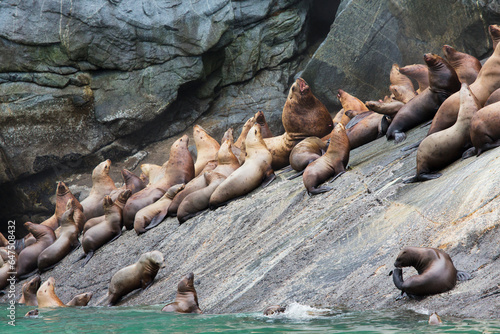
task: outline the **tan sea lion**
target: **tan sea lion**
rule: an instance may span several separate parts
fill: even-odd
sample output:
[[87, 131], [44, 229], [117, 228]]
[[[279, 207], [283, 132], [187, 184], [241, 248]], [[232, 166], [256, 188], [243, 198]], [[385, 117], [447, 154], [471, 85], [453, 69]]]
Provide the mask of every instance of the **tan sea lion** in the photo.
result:
[[158, 200], [154, 203], [138, 211], [135, 217], [134, 224], [134, 229], [138, 235], [144, 233], [148, 230], [158, 225], [165, 217], [167, 215], [168, 209], [172, 201], [177, 194], [184, 189], [185, 184], [179, 184], [173, 186]]
[[327, 150], [324, 155], [312, 162], [305, 168], [303, 176], [303, 181], [308, 193], [313, 195], [329, 191], [333, 188], [325, 186], [317, 187], [321, 184], [332, 177], [336, 178], [344, 173], [349, 160], [350, 145], [345, 128], [341, 123], [338, 123], [332, 131], [330, 138], [330, 143]]
[[481, 68], [481, 64], [479, 60], [475, 57], [465, 53], [460, 52], [448, 45], [443, 45], [443, 52], [447, 60], [450, 64], [455, 70], [461, 83], [466, 83], [470, 85], [475, 81], [479, 72]]
[[230, 140], [230, 142], [234, 144], [234, 133], [233, 128], [228, 128], [225, 132], [221, 140], [221, 146], [226, 140]]
[[[207, 186], [206, 179], [205, 181], [204, 173], [197, 176], [185, 185], [175, 196], [167, 208], [167, 215], [171, 217], [175, 217], [177, 215], [177, 211], [180, 204], [186, 196], [193, 192], [203, 188]], [[164, 216], [161, 215], [157, 218], [163, 220]]]
[[365, 104], [369, 109], [370, 110], [376, 112], [380, 114], [386, 115], [390, 117], [394, 117], [399, 110], [404, 106], [404, 103], [400, 101], [383, 102], [379, 101], [366, 101]]
[[128, 229], [132, 229], [134, 224], [135, 214], [141, 209], [153, 203], [161, 197], [171, 187], [176, 184], [187, 184], [190, 180], [194, 178], [194, 163], [188, 148], [188, 143], [189, 139], [187, 135], [184, 135], [173, 144], [170, 150], [170, 156], [168, 161], [165, 165], [165, 170], [162, 179], [138, 192], [130, 197], [123, 209], [123, 220], [124, 226]]
[[[344, 112], [340, 121], [345, 127], [352, 117], [356, 116], [358, 114], [369, 110], [366, 106], [362, 101], [341, 89], [338, 89], [337, 99], [341, 102], [342, 108]], [[350, 110], [354, 112], [351, 113], [351, 118], [345, 113]], [[331, 129], [328, 134], [324, 135], [323, 138], [319, 136], [317, 137], [324, 139], [324, 136], [330, 135]]]
[[391, 85], [389, 88], [393, 95], [396, 100], [401, 102], [405, 104], [407, 103], [417, 95], [415, 91], [412, 89], [408, 89], [408, 87], [401, 85]]
[[[114, 203], [118, 201], [113, 202], [109, 196], [105, 196], [103, 203], [105, 218], [103, 222], [96, 225], [87, 230], [83, 237], [81, 242], [84, 253], [77, 261], [85, 257], [85, 260], [82, 267], [91, 259], [95, 251], [106, 244], [110, 243], [116, 239], [121, 235], [122, 227], [122, 205], [116, 204]], [[126, 198], [131, 195], [131, 190], [123, 190], [124, 193], [122, 197]]]
[[286, 311], [286, 307], [278, 305], [274, 305], [267, 307], [263, 312], [263, 314], [267, 316], [275, 314], [283, 313]]
[[0, 247], [6, 247], [10, 244], [9, 243], [7, 239], [1, 232], [0, 235]]
[[92, 188], [87, 198], [84, 199], [81, 203], [83, 210], [87, 219], [99, 216], [104, 214], [102, 202], [104, 197], [105, 196], [109, 195], [112, 191], [117, 189], [114, 182], [109, 175], [109, 172], [111, 164], [111, 160], [108, 159], [102, 162], [93, 169], [92, 176]]
[[472, 118], [479, 108], [479, 104], [477, 100], [473, 95], [468, 85], [464, 83], [460, 92], [461, 104], [457, 122], [451, 127], [428, 136], [422, 141], [418, 148], [417, 155], [417, 169], [416, 176], [404, 181], [406, 183], [429, 180], [437, 178], [442, 175], [435, 172], [447, 166], [460, 158], [466, 149], [471, 146], [471, 140], [470, 131]]
[[38, 257], [38, 268], [41, 273], [52, 268], [67, 255], [80, 245], [78, 238], [80, 232], [73, 218], [75, 210], [73, 206], [73, 199], [68, 201], [67, 207], [69, 207], [62, 216], [61, 231], [60, 236], [49, 246], [40, 253]]
[[351, 150], [366, 144], [383, 136], [387, 128], [383, 129], [382, 125], [387, 123], [381, 123], [385, 116], [381, 114], [370, 111], [366, 111], [360, 114], [359, 114], [352, 118], [345, 128], [349, 141]]
[[194, 313], [202, 314], [203, 313], [199, 307], [199, 305], [196, 291], [193, 284], [194, 278], [194, 274], [191, 272], [182, 278], [182, 280], [178, 283], [177, 292], [175, 299], [175, 301], [166, 305], [162, 308], [162, 312]]
[[442, 321], [438, 314], [435, 312], [430, 315], [428, 322], [431, 325], [441, 325], [442, 323]]
[[324, 141], [317, 137], [308, 137], [297, 144], [293, 149], [289, 156], [290, 165], [297, 173], [287, 178], [292, 179], [297, 177], [303, 174], [304, 169], [312, 162], [319, 158], [326, 152], [328, 145]]
[[491, 94], [486, 101], [484, 105], [484, 107], [488, 106], [489, 105], [500, 101], [500, 88], [498, 89], [497, 89], [493, 92]]
[[[471, 278], [468, 273], [457, 271], [449, 255], [440, 249], [419, 247], [405, 247], [399, 254], [394, 264], [393, 279], [395, 286], [404, 293], [413, 298], [442, 293], [450, 290], [454, 288], [458, 279], [465, 280]], [[402, 268], [410, 266], [414, 267], [419, 273], [404, 280], [403, 281]]]
[[58, 297], [55, 292], [55, 279], [52, 277], [50, 277], [41, 285], [36, 294], [39, 309], [40, 308], [67, 307]]
[[[343, 108], [341, 110], [337, 112], [333, 119], [333, 123], [334, 127], [337, 123], [343, 122], [342, 121], [344, 117], [344, 114], [345, 112]], [[346, 118], [345, 119], [348, 123], [348, 119]]]
[[488, 29], [489, 30], [489, 34], [492, 41], [492, 47], [494, 51], [500, 40], [500, 26], [495, 24], [496, 25], [490, 25]]
[[[118, 194], [117, 198], [113, 200], [114, 204], [118, 206], [122, 210], [131, 194], [131, 191], [130, 193], [123, 189], [121, 189], [118, 193]], [[82, 232], [83, 236], [85, 234], [87, 230], [96, 225], [103, 222], [105, 219], [105, 215], [104, 215], [90, 219], [85, 223], [84, 228]], [[122, 222], [122, 227], [123, 225], [123, 220]]]
[[109, 307], [115, 305], [122, 297], [136, 289], [147, 289], [153, 282], [159, 269], [163, 264], [164, 259], [162, 253], [158, 251], [153, 251], [142, 254], [137, 262], [119, 270], [112, 277], [109, 285], [107, 302]]
[[417, 94], [422, 93], [429, 85], [429, 81], [428, 66], [423, 64], [414, 64], [410, 65], [407, 65], [399, 69], [400, 73], [405, 75], [408, 77], [413, 79], [417, 81], [419, 88], [416, 90]]
[[79, 294], [75, 296], [72, 300], [67, 303], [66, 306], [87, 306], [93, 295], [93, 293], [91, 292], [87, 292], [85, 293]]
[[267, 148], [263, 138], [261, 136], [260, 129], [260, 125], [256, 123], [249, 132], [245, 140], [246, 154], [246, 159], [244, 164], [229, 175], [216, 189], [210, 197], [210, 207], [215, 208], [224, 204], [233, 199], [247, 194], [262, 184], [266, 185], [276, 178], [271, 165], [273, 157]]
[[414, 92], [415, 90], [412, 82], [410, 78], [409, 78], [404, 74], [400, 72], [400, 68], [398, 64], [394, 63], [391, 68], [390, 75], [390, 81], [391, 85], [401, 86], [405, 87], [406, 90]]
[[193, 136], [195, 143], [197, 152], [197, 156], [195, 166], [195, 176], [199, 175], [209, 160], [214, 160], [217, 153], [220, 147], [219, 143], [213, 138], [199, 125], [195, 125], [193, 128]]
[[261, 130], [262, 138], [269, 138], [273, 137], [272, 133], [267, 123], [263, 112], [262, 111], [258, 111], [254, 116], [255, 122], [259, 124], [261, 126]]
[[16, 269], [18, 276], [21, 280], [27, 278], [37, 270], [38, 258], [41, 252], [54, 243], [56, 237], [53, 230], [49, 227], [44, 225], [31, 223], [30, 221], [23, 224], [29, 232], [36, 238], [36, 242], [25, 248], [19, 253]]
[[[480, 105], [483, 106], [488, 98], [496, 89], [500, 88], [500, 48], [497, 47], [490, 58], [484, 63], [475, 81], [470, 86], [471, 91], [477, 99]], [[451, 126], [455, 123], [460, 105], [460, 98], [458, 93], [455, 93], [446, 100], [440, 107], [435, 115], [427, 135], [438, 132]]]
[[140, 168], [143, 174], [147, 177], [149, 181], [148, 185], [151, 184], [155, 183], [156, 181], [157, 180], [162, 178], [161, 172], [162, 170], [162, 166], [154, 164], [144, 163], [146, 164], [141, 164]]
[[[77, 200], [76, 199], [72, 201], [73, 205], [74, 213], [73, 218], [80, 231], [82, 231], [84, 227], [87, 220], [86, 217], [78, 205], [79, 204]], [[60, 235], [61, 229], [61, 225], [54, 232], [57, 239]]]
[[22, 296], [18, 303], [23, 304], [27, 306], [38, 306], [37, 297], [36, 297], [38, 289], [39, 289], [41, 281], [41, 279], [39, 275], [35, 275], [31, 280], [23, 284], [22, 289]]
[[405, 132], [422, 123], [431, 119], [435, 114], [441, 104], [452, 94], [460, 89], [460, 82], [455, 71], [448, 62], [438, 55], [428, 53], [424, 55], [424, 60], [428, 66], [430, 86], [402, 107], [395, 116], [388, 128], [386, 135], [388, 140], [394, 139], [396, 143], [400, 143], [406, 139]]
[[500, 102], [496, 102], [478, 110], [471, 120], [470, 133], [473, 148], [469, 150], [464, 154], [464, 158], [477, 154], [477, 156], [490, 149], [500, 146]]
[[123, 179], [125, 183], [125, 189], [127, 189], [131, 190], [131, 193], [134, 194], [139, 191], [145, 188], [149, 182], [149, 180], [143, 173], [139, 176], [138, 176], [126, 169], [122, 169], [121, 174]]
[[245, 123], [242, 128], [240, 135], [236, 141], [233, 146], [234, 146], [241, 149], [242, 147], [242, 145], [251, 128], [255, 123], [255, 117], [250, 117]]

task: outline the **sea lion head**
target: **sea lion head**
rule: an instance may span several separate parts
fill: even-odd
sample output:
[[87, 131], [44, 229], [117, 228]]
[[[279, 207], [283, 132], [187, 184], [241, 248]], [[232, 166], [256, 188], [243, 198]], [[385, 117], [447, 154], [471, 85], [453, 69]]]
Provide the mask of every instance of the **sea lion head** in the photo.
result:
[[435, 54], [430, 53], [426, 53], [425, 55], [424, 53], [424, 60], [428, 66], [428, 67], [432, 67], [436, 65], [442, 58], [439, 56]]
[[304, 79], [300, 78], [298, 78], [290, 88], [289, 92], [288, 97], [291, 100], [298, 100], [304, 97], [309, 95], [310, 91], [310, 87], [309, 86]]
[[72, 301], [74, 301], [76, 307], [77, 306], [87, 306], [87, 305], [93, 296], [93, 293], [91, 292], [87, 292], [78, 295], [74, 297]]
[[27, 318], [37, 318], [39, 315], [39, 310], [37, 309], [33, 309], [35, 310], [31, 310], [26, 313], [24, 317]]
[[224, 134], [222, 138], [221, 143], [223, 143], [227, 140], [230, 140], [232, 144], [234, 141], [234, 132], [233, 128], [228, 128]]
[[53, 277], [49, 277], [39, 288], [37, 291], [37, 298], [39, 299], [40, 296], [50, 294], [55, 294], [54, 292], [54, 288], [55, 280]]
[[102, 162], [94, 168], [92, 175], [93, 178], [102, 176], [103, 175], [108, 175], [111, 165], [111, 161], [112, 160], [108, 159]]
[[193, 128], [193, 136], [195, 140], [202, 140], [207, 137], [207, 134], [205, 130], [199, 125], [194, 125]]
[[260, 124], [261, 125], [263, 125], [265, 123], [265, 119], [264, 114], [262, 111], [258, 111], [254, 116], [256, 122]]
[[494, 24], [495, 25], [491, 25], [488, 27], [489, 33], [492, 37], [496, 38], [500, 38], [500, 25]]
[[153, 251], [142, 254], [140, 258], [139, 257], [139, 262], [144, 264], [147, 266], [151, 264], [152, 265], [158, 268], [163, 265], [164, 259], [163, 255], [161, 252], [154, 250], [156, 251]]
[[29, 281], [24, 284], [22, 288], [23, 292], [28, 292], [35, 295], [40, 286], [41, 280], [40, 276], [38, 274]]
[[398, 255], [395, 262], [394, 261], [394, 266], [397, 268], [412, 266], [415, 262], [418, 257], [418, 248], [414, 247], [405, 247]]
[[456, 49], [449, 45], [444, 45], [442, 49], [443, 49], [443, 52], [446, 58], [452, 57], [456, 52]]
[[192, 272], [190, 272], [182, 278], [180, 282], [178, 284], [178, 292], [190, 292], [195, 291], [194, 286], [194, 273]]
[[64, 182], [60, 181], [61, 182], [58, 182], [57, 190], [56, 192], [57, 196], [63, 196], [70, 192], [69, 188], [66, 186]]
[[271, 315], [285, 312], [286, 311], [286, 307], [278, 305], [274, 305], [267, 307], [263, 312], [263, 314], [268, 316]]

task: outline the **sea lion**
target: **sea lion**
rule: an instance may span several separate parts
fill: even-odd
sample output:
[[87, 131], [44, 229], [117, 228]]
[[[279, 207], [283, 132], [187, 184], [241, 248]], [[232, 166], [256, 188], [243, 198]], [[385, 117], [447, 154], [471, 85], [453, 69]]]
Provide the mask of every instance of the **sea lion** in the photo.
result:
[[240, 135], [236, 141], [233, 146], [234, 146], [241, 149], [243, 145], [242, 145], [251, 128], [255, 123], [255, 117], [253, 116], [246, 121], [242, 128]]
[[475, 81], [479, 72], [481, 68], [481, 64], [479, 60], [475, 57], [466, 53], [463, 53], [458, 51], [449, 45], [443, 45], [443, 52], [446, 58], [446, 59], [455, 70], [461, 83], [466, 83], [470, 85]]
[[336, 178], [344, 173], [349, 160], [350, 146], [345, 127], [339, 122], [332, 131], [330, 138], [330, 143], [327, 150], [324, 155], [309, 164], [305, 169], [303, 175], [303, 181], [308, 193], [313, 195], [329, 191], [333, 188], [327, 186], [319, 187], [318, 186], [327, 180], [332, 177]]
[[[333, 124], [334, 126], [338, 123], [342, 122], [344, 115], [345, 112], [343, 108], [341, 110], [337, 112], [333, 119]], [[348, 123], [347, 117], [346, 120]]]
[[287, 179], [291, 179], [299, 176], [303, 174], [303, 170], [313, 161], [317, 159], [325, 153], [328, 146], [324, 141], [317, 137], [308, 137], [300, 142], [295, 146], [290, 154], [289, 160], [290, 162], [290, 166], [298, 172]]
[[162, 179], [138, 192], [130, 197], [123, 209], [123, 224], [129, 230], [133, 228], [134, 221], [136, 213], [141, 209], [153, 203], [163, 196], [166, 191], [175, 184], [187, 184], [190, 180], [194, 178], [194, 163], [188, 148], [189, 137], [185, 135], [175, 141], [171, 148], [169, 159], [164, 165], [164, 173]]
[[39, 308], [58, 307], [67, 307], [58, 297], [55, 292], [55, 279], [52, 277], [50, 277], [41, 285], [36, 294], [38, 305]]
[[6, 247], [10, 244], [9, 243], [7, 239], [1, 232], [0, 235], [0, 247]]
[[[11, 271], [11, 266], [8, 262], [3, 260], [4, 259], [0, 257], [0, 290], [2, 290], [6, 287], [7, 287], [9, 283], [9, 279], [11, 278], [11, 274], [12, 270]], [[12, 268], [13, 270], [15, 267], [15, 263]], [[15, 274], [14, 277], [16, 276]]]
[[[358, 114], [369, 110], [366, 106], [362, 101], [341, 89], [339, 89], [338, 92], [337, 97], [341, 104], [344, 111], [341, 118], [340, 123], [342, 123], [345, 127], [352, 117], [356, 116]], [[350, 110], [352, 111], [350, 118], [346, 113]], [[321, 138], [324, 139], [324, 136], [331, 134], [331, 130], [325, 135]]]
[[262, 111], [258, 111], [254, 116], [255, 122], [259, 124], [261, 126], [261, 130], [262, 138], [269, 138], [273, 137], [272, 133], [267, 123], [263, 112]]
[[366, 111], [352, 118], [345, 128], [350, 145], [350, 150], [351, 150], [363, 145], [383, 136], [387, 128], [383, 129], [382, 125], [387, 123], [382, 123], [382, 121], [385, 117], [384, 115], [370, 111]]
[[404, 105], [404, 102], [394, 100], [390, 102], [372, 101], [366, 101], [365, 104], [369, 109], [370, 110], [376, 112], [380, 114], [386, 115], [390, 117], [394, 117], [397, 113]]
[[[176, 195], [171, 201], [166, 209], [167, 209], [167, 215], [171, 217], [175, 217], [177, 215], [177, 211], [180, 204], [184, 199], [187, 196], [191, 193], [207, 186], [206, 179], [205, 181], [204, 173], [197, 176], [189, 182], [181, 189], [179, 191]], [[163, 220], [162, 214], [157, 218]], [[160, 215], [160, 212], [156, 213]]]
[[271, 164], [273, 157], [267, 148], [263, 138], [261, 137], [260, 126], [257, 122], [249, 132], [245, 140], [246, 154], [245, 163], [229, 175], [216, 189], [210, 197], [210, 208], [215, 208], [224, 204], [233, 199], [247, 194], [262, 184], [266, 185], [273, 181], [275, 177]]
[[[111, 199], [109, 195], [104, 197], [103, 205], [105, 216], [104, 221], [87, 230], [83, 237], [81, 242], [84, 253], [77, 261], [85, 257], [85, 260], [82, 267], [91, 259], [95, 251], [106, 244], [111, 242], [118, 238], [121, 234], [122, 228], [122, 210], [121, 205], [115, 204]], [[131, 194], [131, 190], [124, 190], [124, 194], [123, 197], [128, 198]]]
[[223, 135], [223, 136], [220, 143], [222, 145], [226, 140], [230, 140], [230, 142], [234, 144], [234, 132], [233, 128], [228, 128]]
[[470, 134], [473, 147], [464, 154], [464, 158], [468, 157], [474, 154], [478, 156], [487, 150], [500, 146], [500, 102], [496, 102], [480, 109], [477, 112], [471, 119]]
[[92, 187], [88, 197], [84, 199], [81, 203], [84, 212], [87, 219], [103, 215], [104, 214], [102, 202], [104, 197], [110, 194], [112, 191], [117, 189], [114, 182], [109, 175], [111, 163], [109, 159], [102, 162], [93, 169], [92, 176]]
[[162, 253], [158, 251], [153, 251], [142, 254], [137, 262], [133, 264], [121, 269], [114, 274], [111, 279], [108, 290], [108, 296], [107, 300], [108, 306], [113, 306], [125, 295], [132, 291], [140, 288], [147, 289], [153, 282], [159, 269], [163, 264], [164, 259]]
[[486, 101], [484, 105], [484, 107], [488, 106], [489, 105], [500, 101], [500, 88], [498, 89], [497, 89], [493, 92], [491, 94]]
[[440, 177], [441, 173], [434, 173], [460, 158], [466, 149], [471, 146], [471, 120], [473, 116], [479, 108], [479, 103], [470, 90], [469, 86], [463, 82], [460, 93], [461, 104], [457, 122], [451, 127], [428, 136], [422, 141], [418, 148], [417, 155], [417, 169], [416, 176], [404, 181], [406, 183], [430, 180]]
[[429, 120], [433, 117], [441, 104], [452, 94], [460, 89], [460, 82], [455, 71], [448, 62], [438, 55], [428, 53], [424, 55], [424, 60], [428, 66], [430, 86], [402, 107], [395, 116], [388, 128], [386, 135], [388, 140], [394, 139], [397, 144], [406, 139], [405, 131], [409, 130], [417, 125]]
[[[500, 48], [497, 47], [491, 56], [483, 65], [475, 81], [470, 86], [471, 91], [477, 99], [480, 105], [483, 106], [488, 98], [496, 89], [500, 88]], [[451, 126], [455, 123], [460, 105], [460, 98], [458, 93], [455, 93], [448, 98], [439, 108], [435, 115], [427, 135], [438, 132]]]
[[[405, 247], [399, 254], [394, 264], [393, 279], [395, 286], [404, 293], [413, 298], [418, 297], [442, 293], [450, 290], [455, 287], [457, 280], [457, 275], [463, 273], [457, 271], [449, 255], [440, 249], [419, 247]], [[418, 270], [418, 275], [412, 276], [403, 281], [402, 268], [411, 266]]]
[[263, 311], [263, 313], [264, 315], [269, 316], [275, 314], [283, 313], [286, 311], [286, 307], [284, 306], [277, 305], [273, 305], [268, 307]]
[[[131, 190], [129, 193], [127, 190], [121, 189], [118, 193], [118, 197], [115, 199], [112, 198], [114, 205], [117, 205], [122, 211], [128, 199], [131, 195]], [[85, 234], [87, 230], [96, 225], [103, 222], [105, 219], [105, 215], [100, 216], [92, 218], [87, 221], [82, 232], [83, 236]], [[123, 221], [121, 225], [123, 226]]]
[[390, 75], [390, 81], [391, 85], [401, 86], [405, 88], [405, 90], [411, 91], [414, 92], [414, 87], [412, 82], [410, 78], [409, 78], [404, 74], [400, 72], [400, 68], [398, 64], [394, 63], [391, 68]]
[[154, 203], [138, 211], [135, 217], [134, 224], [134, 229], [138, 235], [139, 235], [156, 226], [164, 219], [167, 214], [169, 206], [174, 198], [178, 193], [184, 189], [185, 185], [183, 184], [179, 184], [173, 186], [158, 200]]
[[195, 125], [193, 128], [193, 136], [195, 143], [196, 147], [197, 155], [196, 161], [194, 166], [195, 168], [195, 176], [199, 175], [209, 160], [214, 160], [217, 153], [220, 147], [219, 143], [213, 138], [199, 125]]
[[442, 321], [438, 314], [435, 312], [431, 314], [428, 321], [429, 325], [441, 325], [442, 323]]
[[429, 78], [428, 67], [423, 64], [413, 64], [411, 65], [407, 65], [403, 67], [399, 68], [399, 72], [404, 75], [417, 81], [419, 87], [416, 91], [417, 95], [421, 93], [429, 86]]
[[125, 183], [125, 189], [131, 190], [131, 193], [134, 194], [139, 191], [145, 188], [149, 182], [149, 180], [142, 172], [140, 176], [138, 176], [126, 169], [122, 169], [121, 174], [123, 179]]
[[[83, 212], [79, 207], [78, 202], [75, 198], [72, 202], [71, 201], [74, 210], [73, 219], [78, 227], [78, 228], [80, 232], [82, 231], [87, 220], [86, 217]], [[59, 238], [61, 231], [61, 226], [59, 226], [54, 232], [57, 240], [58, 237]]]
[[492, 47], [494, 51], [500, 40], [500, 26], [495, 24], [496, 25], [490, 25], [488, 29], [490, 37], [492, 41]]
[[392, 93], [394, 96], [395, 100], [399, 101], [405, 104], [407, 103], [417, 95], [415, 91], [414, 90], [402, 85], [391, 85], [389, 88]]
[[38, 318], [39, 314], [39, 310], [38, 309], [34, 309], [29, 311], [25, 314], [25, 316], [23, 317], [28, 318]]
[[140, 168], [142, 172], [145, 176], [149, 180], [148, 185], [155, 183], [158, 180], [162, 178], [162, 173], [161, 175], [162, 167], [162, 166], [154, 164], [144, 163], [146, 164], [141, 164]]
[[40, 286], [41, 280], [40, 276], [39, 275], [35, 275], [31, 280], [23, 284], [22, 289], [22, 296], [18, 303], [21, 303], [26, 305], [27, 306], [38, 306], [37, 297], [37, 292]]
[[199, 305], [196, 291], [193, 284], [194, 278], [194, 274], [191, 272], [183, 277], [178, 284], [176, 298], [175, 296], [175, 301], [166, 305], [162, 308], [162, 312], [194, 313], [202, 314], [203, 313], [200, 308]]
[[79, 294], [75, 296], [72, 300], [67, 303], [66, 306], [87, 306], [89, 302], [93, 295], [93, 293], [91, 292], [87, 292], [85, 293]]
[[31, 223], [30, 221], [23, 224], [29, 232], [36, 238], [36, 242], [25, 248], [21, 251], [18, 257], [17, 266], [16, 270], [20, 279], [24, 279], [28, 277], [36, 270], [37, 270], [38, 258], [41, 252], [54, 243], [56, 239], [54, 232], [50, 227], [44, 225]]
[[38, 257], [38, 268], [41, 273], [52, 268], [66, 256], [80, 245], [78, 238], [79, 234], [79, 229], [74, 220], [73, 217], [75, 211], [73, 201], [72, 199], [68, 201], [67, 208], [68, 208], [62, 216], [61, 231], [60, 236], [49, 246], [40, 253]]

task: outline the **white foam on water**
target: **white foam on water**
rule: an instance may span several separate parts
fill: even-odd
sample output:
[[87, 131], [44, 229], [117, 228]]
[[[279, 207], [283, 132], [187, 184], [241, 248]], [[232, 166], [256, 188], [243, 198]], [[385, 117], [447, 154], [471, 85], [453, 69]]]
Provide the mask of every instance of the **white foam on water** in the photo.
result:
[[315, 308], [308, 305], [303, 305], [295, 302], [288, 305], [284, 313], [276, 313], [268, 317], [279, 319], [304, 320], [310, 320], [315, 319], [326, 316], [331, 315], [332, 311], [329, 309], [325, 309]]

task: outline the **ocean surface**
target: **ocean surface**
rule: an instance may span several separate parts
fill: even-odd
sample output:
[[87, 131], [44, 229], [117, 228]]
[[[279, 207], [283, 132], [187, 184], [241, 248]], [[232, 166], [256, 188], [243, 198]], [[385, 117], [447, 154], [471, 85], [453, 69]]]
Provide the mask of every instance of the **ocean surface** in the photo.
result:
[[428, 315], [411, 311], [354, 311], [323, 309], [317, 309], [298, 304], [291, 304], [285, 313], [266, 317], [260, 313], [222, 314], [204, 314], [200, 315], [190, 314], [169, 314], [160, 312], [163, 305], [132, 307], [72, 307], [40, 310], [39, 318], [24, 318], [24, 314], [34, 307], [16, 305], [16, 314], [15, 327], [8, 325], [8, 304], [1, 304], [1, 314], [0, 333], [500, 333], [500, 320], [481, 320], [450, 318], [442, 317], [443, 323], [437, 326], [428, 324]]

